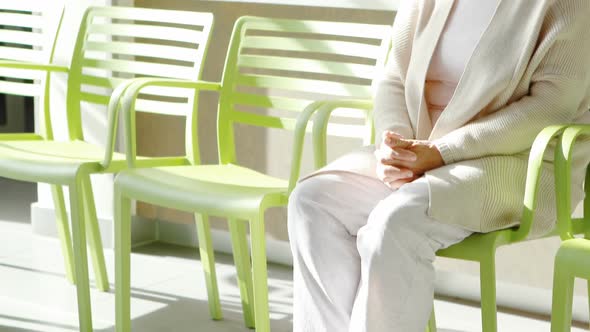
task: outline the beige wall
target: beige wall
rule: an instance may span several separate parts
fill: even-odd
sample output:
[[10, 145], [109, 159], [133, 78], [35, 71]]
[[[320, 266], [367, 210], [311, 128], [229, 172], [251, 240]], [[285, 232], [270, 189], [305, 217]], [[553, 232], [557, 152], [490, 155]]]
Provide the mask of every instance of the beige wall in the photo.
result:
[[[393, 12], [388, 12], [304, 7], [205, 2], [180, 0], [135, 0], [136, 6], [175, 9], [209, 11], [215, 13], [215, 24], [214, 35], [204, 72], [204, 79], [218, 81], [221, 75], [225, 53], [233, 23], [237, 17], [244, 15], [255, 15], [279, 17], [387, 23], [392, 22]], [[552, 264], [554, 255], [559, 244], [559, 239], [550, 239], [529, 242], [500, 249], [498, 253], [497, 268], [499, 280], [539, 288], [550, 289], [552, 284]], [[250, 129], [241, 129], [237, 133], [241, 138], [238, 147], [239, 160], [245, 165], [277, 175], [285, 177], [289, 159], [275, 157], [284, 156], [284, 147], [290, 140], [288, 135], [272, 132], [262, 132]], [[139, 150], [148, 154], [178, 154], [183, 152], [183, 139], [184, 123], [178, 119], [165, 119], [157, 116], [149, 115], [142, 118], [138, 123], [141, 132]], [[216, 154], [215, 133], [216, 95], [202, 96], [199, 125], [202, 154], [204, 162], [215, 162], [217, 158]], [[269, 232], [273, 237], [287, 241], [285, 212], [281, 210], [272, 212], [267, 216]], [[143, 206], [139, 209], [144, 215], [177, 222], [192, 222], [192, 216], [164, 209]], [[479, 275], [478, 266], [472, 263], [445, 259], [437, 259], [437, 267], [441, 269]], [[349, 149], [359, 142], [339, 140], [330, 142], [332, 157]], [[585, 294], [585, 287], [577, 287], [577, 293], [581, 295]], [[224, 222], [216, 221], [214, 227], [224, 227]], [[304, 171], [311, 169], [308, 157]]]

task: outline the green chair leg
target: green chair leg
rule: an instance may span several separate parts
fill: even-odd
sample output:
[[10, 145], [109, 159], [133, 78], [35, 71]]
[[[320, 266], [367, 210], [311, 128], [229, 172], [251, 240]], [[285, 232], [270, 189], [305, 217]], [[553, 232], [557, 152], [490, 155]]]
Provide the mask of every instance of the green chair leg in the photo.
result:
[[195, 214], [195, 220], [197, 228], [197, 233], [199, 244], [200, 256], [204, 271], [208, 295], [208, 300], [211, 317], [215, 320], [219, 320], [223, 318], [220, 302], [217, 281], [215, 263], [214, 253], [212, 244], [210, 226], [208, 216], [199, 214]]
[[[590, 310], [590, 280], [588, 280], [587, 283], [587, 292], [588, 296], [587, 298], [589, 306], [589, 312]], [[573, 299], [572, 300], [573, 302]]]
[[89, 176], [84, 176], [82, 180], [82, 184], [84, 196], [84, 209], [87, 234], [89, 246], [95, 274], [97, 288], [102, 291], [108, 291], [109, 289], [108, 275], [107, 274], [102, 242], [96, 212], [95, 203]]
[[114, 221], [115, 235], [115, 283], [118, 287], [115, 287], [116, 305], [116, 332], [129, 332], [131, 329], [130, 304], [130, 298], [131, 294], [130, 287], [130, 268], [131, 238], [131, 200], [123, 195], [119, 192], [115, 192], [115, 217]]
[[57, 185], [52, 185], [51, 187], [56, 216], [57, 229], [62, 249], [62, 253], [64, 257], [64, 264], [67, 278], [71, 283], [75, 284], [74, 268], [73, 263], [72, 241], [71, 238], [67, 211], [66, 210], [64, 196], [62, 187]]
[[434, 306], [433, 306], [430, 318], [428, 324], [427, 329], [426, 327], [426, 332], [435, 332], [437, 331], [435, 315]]
[[265, 230], [264, 219], [263, 214], [255, 218], [250, 220], [250, 231], [252, 254], [253, 278], [255, 322], [257, 332], [270, 332], [270, 326], [269, 310], [268, 295], [267, 268]]
[[572, 310], [573, 293], [574, 283], [574, 277], [568, 272], [569, 268], [568, 266], [556, 266], [560, 264], [557, 260], [554, 275], [553, 298], [552, 303], [552, 315], [551, 332], [568, 332], [571, 330]]
[[497, 332], [497, 316], [496, 293], [495, 254], [493, 253], [487, 258], [480, 262], [480, 277], [482, 317], [482, 328], [483, 332]]
[[236, 267], [238, 283], [240, 291], [244, 318], [246, 327], [251, 328], [255, 327], [254, 311], [252, 306], [253, 302], [253, 291], [251, 269], [250, 255], [249, 248], [246, 236], [246, 222], [241, 220], [233, 219], [229, 219], [228, 222], [231, 235], [234, 261]]
[[81, 332], [92, 332], [92, 327], [91, 306], [88, 273], [88, 267], [86, 243], [85, 232], [84, 213], [83, 186], [79, 183], [69, 187], [70, 193], [70, 198], [72, 221], [72, 231], [75, 273], [77, 294], [79, 321], [79, 328]]

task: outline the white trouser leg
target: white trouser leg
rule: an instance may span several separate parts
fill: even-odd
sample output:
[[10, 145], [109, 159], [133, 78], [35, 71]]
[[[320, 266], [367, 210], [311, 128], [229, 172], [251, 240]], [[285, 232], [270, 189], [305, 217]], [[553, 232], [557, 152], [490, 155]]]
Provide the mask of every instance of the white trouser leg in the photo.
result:
[[426, 216], [429, 201], [427, 184], [423, 178], [405, 186], [394, 193], [377, 180], [351, 174], [341, 173], [315, 176], [302, 182], [291, 195], [289, 207], [289, 233], [294, 259], [294, 332], [338, 332], [342, 331], [361, 332], [399, 332], [424, 331], [432, 305], [434, 274], [432, 264], [436, 250], [460, 241], [472, 233], [458, 227], [440, 223]]
[[365, 226], [360, 229], [357, 235], [357, 246], [361, 259], [361, 280], [352, 315], [349, 332], [420, 332], [424, 331], [431, 313], [435, 280], [433, 264], [436, 251], [461, 241], [472, 233], [459, 227], [439, 222], [427, 216], [427, 210], [429, 206], [429, 189], [426, 179], [422, 178], [404, 186], [379, 203], [372, 211]]
[[298, 185], [290, 197], [288, 213], [290, 241], [294, 259], [294, 332], [344, 332], [348, 329], [350, 317], [360, 278], [360, 259], [356, 245], [356, 234], [359, 228], [364, 225], [371, 211], [378, 202], [393, 192], [379, 181], [352, 174], [341, 173], [319, 175], [306, 180]]

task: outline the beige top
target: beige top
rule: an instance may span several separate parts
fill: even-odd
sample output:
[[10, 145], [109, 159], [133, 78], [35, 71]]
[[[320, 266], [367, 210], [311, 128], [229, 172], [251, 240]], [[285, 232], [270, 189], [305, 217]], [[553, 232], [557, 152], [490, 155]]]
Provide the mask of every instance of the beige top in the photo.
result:
[[[587, 23], [590, 16], [590, 0], [500, 0], [497, 9], [466, 66], [453, 98], [434, 125], [431, 121], [424, 97], [424, 87], [429, 64], [448, 17], [456, 0], [402, 0], [394, 25], [393, 46], [384, 75], [377, 86], [374, 115], [376, 138], [385, 130], [392, 130], [406, 137], [432, 141], [440, 150], [446, 165], [425, 173], [431, 190], [429, 215], [437, 220], [480, 232], [486, 232], [518, 225], [524, 208], [523, 201], [529, 152], [536, 135], [546, 126], [564, 123], [589, 123], [590, 87], [590, 30]], [[545, 155], [545, 169], [539, 181], [539, 196], [531, 236], [538, 236], [554, 228], [556, 218], [552, 164], [555, 145], [551, 145]], [[347, 171], [376, 178], [374, 147], [367, 147], [346, 155], [329, 164], [318, 172]], [[586, 165], [590, 160], [590, 141], [578, 143], [572, 175], [575, 182], [572, 189], [573, 203], [578, 203], [582, 196], [582, 181]]]
[[488, 26], [498, 4], [498, 0], [456, 0], [432, 57], [426, 79], [425, 92], [425, 97], [432, 123], [435, 123], [452, 98], [469, 59], [485, 30]]

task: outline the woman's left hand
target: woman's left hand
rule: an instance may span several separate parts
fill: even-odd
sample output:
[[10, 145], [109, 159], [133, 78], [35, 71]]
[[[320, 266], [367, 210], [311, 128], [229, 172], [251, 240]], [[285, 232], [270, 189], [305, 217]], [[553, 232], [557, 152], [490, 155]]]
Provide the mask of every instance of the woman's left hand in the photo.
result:
[[434, 144], [429, 141], [419, 140], [415, 140], [399, 138], [399, 136], [391, 134], [387, 136], [384, 142], [393, 149], [404, 149], [413, 152], [417, 157], [415, 161], [411, 161], [398, 159], [393, 154], [390, 158], [381, 160], [382, 164], [398, 167], [402, 167], [411, 170], [414, 174], [415, 177], [422, 176], [425, 172], [444, 166], [444, 161], [439, 151]]

